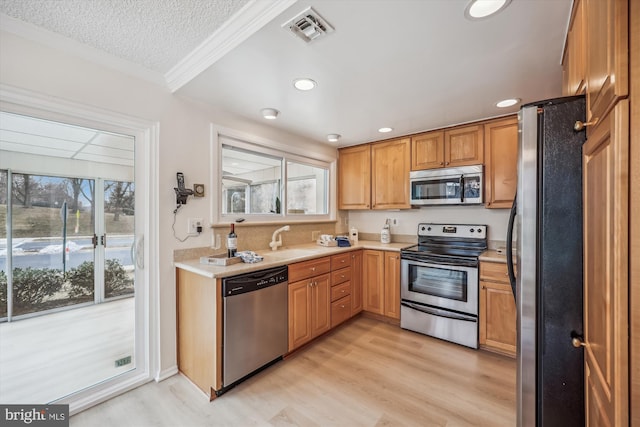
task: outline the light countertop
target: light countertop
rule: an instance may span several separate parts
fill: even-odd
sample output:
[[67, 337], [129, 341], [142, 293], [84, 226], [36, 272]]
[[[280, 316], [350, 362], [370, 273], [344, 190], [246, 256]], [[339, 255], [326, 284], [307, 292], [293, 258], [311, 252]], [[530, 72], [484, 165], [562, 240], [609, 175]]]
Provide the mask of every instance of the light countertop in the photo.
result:
[[[482, 261], [488, 262], [505, 263], [506, 265], [506, 254], [502, 253], [502, 254], [494, 250], [487, 250], [479, 256], [479, 260]], [[515, 256], [514, 258], [514, 263], [515, 261]]]
[[276, 251], [266, 250], [256, 252], [263, 257], [263, 261], [256, 263], [239, 263], [227, 266], [218, 266], [203, 264], [200, 263], [199, 259], [190, 260], [174, 263], [175, 267], [214, 279], [232, 276], [289, 264], [321, 257], [328, 256], [360, 249], [366, 249], [392, 251], [399, 251], [404, 248], [414, 245], [414, 243], [394, 243], [384, 244], [377, 241], [364, 241], [360, 240], [358, 243], [349, 247], [324, 247], [313, 243], [280, 248]]

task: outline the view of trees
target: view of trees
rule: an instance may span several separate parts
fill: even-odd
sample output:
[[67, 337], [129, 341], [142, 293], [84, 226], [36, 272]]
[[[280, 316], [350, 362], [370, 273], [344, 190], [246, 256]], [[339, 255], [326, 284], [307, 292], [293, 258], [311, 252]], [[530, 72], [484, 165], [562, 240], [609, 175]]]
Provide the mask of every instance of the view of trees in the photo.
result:
[[[47, 207], [61, 207], [66, 201], [69, 212], [86, 209], [93, 209], [95, 196], [95, 181], [91, 179], [75, 178], [64, 178], [14, 173], [12, 177], [12, 190], [11, 194], [14, 205], [29, 208], [34, 206]], [[106, 212], [112, 212], [117, 217], [121, 214], [132, 215], [134, 211], [134, 186], [133, 182], [113, 181], [106, 181], [105, 186], [105, 192], [108, 196], [105, 205]], [[7, 188], [7, 174], [3, 172], [0, 176], [0, 187]], [[0, 192], [0, 204], [7, 204], [7, 192]]]
[[[32, 242], [30, 248], [25, 250], [20, 242], [18, 255], [22, 261], [21, 267], [14, 264], [12, 271], [13, 315], [25, 314], [94, 300], [94, 264], [90, 240], [95, 231], [96, 201], [99, 197], [104, 197], [104, 213], [105, 229], [112, 235], [121, 236], [121, 242], [115, 249], [129, 253], [127, 238], [133, 234], [133, 219], [135, 203], [135, 183], [123, 181], [104, 181], [104, 195], [96, 194], [96, 180], [71, 177], [58, 177], [30, 174], [12, 173], [10, 186], [8, 181], [9, 171], [0, 170], [0, 318], [7, 316], [7, 292], [8, 280], [5, 261], [10, 256], [15, 257], [13, 249], [9, 251], [2, 239], [6, 238], [9, 196], [12, 202], [11, 231], [15, 246], [16, 238]], [[120, 259], [104, 259], [105, 297], [109, 298], [133, 293], [133, 267], [128, 259], [119, 254]], [[61, 253], [63, 237], [79, 251], [74, 264], [66, 270], [56, 264], [61, 257], [47, 254]], [[67, 216], [64, 232], [62, 215], [65, 204]], [[41, 254], [40, 249], [56, 246], [55, 250]], [[32, 253], [38, 261], [30, 261]], [[91, 261], [81, 262], [88, 257]], [[123, 215], [130, 217], [124, 220]]]

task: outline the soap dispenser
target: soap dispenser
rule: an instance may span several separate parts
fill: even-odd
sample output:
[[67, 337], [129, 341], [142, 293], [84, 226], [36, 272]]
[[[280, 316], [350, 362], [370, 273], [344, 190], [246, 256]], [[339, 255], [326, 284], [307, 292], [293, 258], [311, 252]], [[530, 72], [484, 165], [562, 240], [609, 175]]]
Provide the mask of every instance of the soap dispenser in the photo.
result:
[[381, 231], [381, 243], [390, 243], [391, 240], [389, 226], [389, 220], [387, 219]]

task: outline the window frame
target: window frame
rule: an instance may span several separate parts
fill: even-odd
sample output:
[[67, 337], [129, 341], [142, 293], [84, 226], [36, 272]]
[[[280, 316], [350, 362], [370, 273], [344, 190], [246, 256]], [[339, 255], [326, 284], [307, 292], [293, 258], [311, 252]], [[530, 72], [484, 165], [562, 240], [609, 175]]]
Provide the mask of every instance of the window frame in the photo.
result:
[[[211, 124], [210, 159], [211, 159], [210, 180], [212, 195], [210, 221], [212, 225], [226, 225], [233, 222], [239, 218], [244, 218], [247, 222], [265, 224], [327, 222], [335, 222], [337, 214], [336, 209], [336, 167], [337, 159], [323, 154], [290, 146], [257, 136]], [[224, 195], [222, 188], [222, 145], [226, 145], [264, 155], [282, 159], [281, 176], [281, 212], [277, 214], [256, 214], [244, 213], [224, 214], [222, 209], [225, 204]], [[289, 161], [305, 165], [326, 169], [327, 173], [326, 197], [327, 209], [327, 214], [313, 214], [287, 213], [287, 198], [286, 189], [288, 180], [287, 171]]]

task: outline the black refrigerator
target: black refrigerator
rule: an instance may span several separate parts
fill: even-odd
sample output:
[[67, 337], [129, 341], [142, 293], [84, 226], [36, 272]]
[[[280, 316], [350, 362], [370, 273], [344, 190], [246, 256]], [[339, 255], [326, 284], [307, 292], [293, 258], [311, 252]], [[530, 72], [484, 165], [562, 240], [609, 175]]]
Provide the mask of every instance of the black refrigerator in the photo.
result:
[[[582, 347], [573, 347], [572, 338], [583, 336], [583, 233], [582, 192], [582, 146], [585, 141], [585, 131], [573, 129], [576, 122], [585, 120], [585, 96], [576, 96], [547, 100], [523, 105], [519, 112], [519, 140], [517, 193], [509, 222], [507, 239], [508, 249], [508, 266], [517, 309], [517, 392], [518, 426], [584, 426], [584, 353]], [[514, 274], [512, 258], [514, 240], [516, 265]]]

